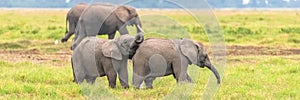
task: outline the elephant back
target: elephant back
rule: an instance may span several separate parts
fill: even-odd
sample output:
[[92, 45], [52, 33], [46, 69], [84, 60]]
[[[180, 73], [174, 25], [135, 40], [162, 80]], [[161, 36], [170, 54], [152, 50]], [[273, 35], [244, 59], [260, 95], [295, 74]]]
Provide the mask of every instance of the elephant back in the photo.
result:
[[[180, 56], [178, 55], [178, 51], [173, 41], [168, 39], [148, 38], [150, 39], [146, 39], [143, 43], [140, 44], [139, 49], [138, 48], [134, 57], [137, 58], [145, 58], [141, 56], [150, 57], [153, 55], [157, 54], [161, 55], [167, 59], [174, 59], [169, 57], [173, 56], [174, 58], [174, 54], [176, 56]], [[147, 58], [145, 59], [149, 59], [151, 58]], [[140, 56], [142, 57], [139, 57]]]

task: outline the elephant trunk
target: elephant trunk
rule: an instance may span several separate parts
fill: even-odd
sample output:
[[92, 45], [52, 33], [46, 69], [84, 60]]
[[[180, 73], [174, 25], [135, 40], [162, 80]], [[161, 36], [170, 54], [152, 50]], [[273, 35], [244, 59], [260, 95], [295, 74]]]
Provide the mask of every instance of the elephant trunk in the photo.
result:
[[[217, 80], [217, 83], [220, 84], [220, 76], [217, 70], [214, 66], [215, 65], [212, 65], [208, 56], [206, 55], [207, 56], [203, 56], [205, 57], [204, 61], [197, 62], [199, 63], [197, 65], [203, 68], [204, 67], [206, 67], [211, 70], [214, 74]], [[202, 56], [201, 54], [200, 58]]]
[[140, 45], [144, 40], [144, 35], [142, 33], [138, 33], [135, 37], [134, 43], [133, 41], [130, 46], [132, 48], [133, 48], [137, 47], [139, 43]]
[[129, 55], [129, 59], [133, 59], [132, 58], [134, 55], [139, 46], [139, 44], [140, 44], [144, 41], [144, 37], [143, 34], [139, 33], [135, 36], [135, 40], [131, 43], [130, 48]]
[[218, 72], [214, 66], [212, 65], [206, 67], [211, 70], [214, 74], [217, 80], [217, 83], [220, 84], [220, 77]]
[[138, 44], [142, 43], [144, 40], [144, 35], [142, 33], [138, 33], [135, 38], [135, 43]]

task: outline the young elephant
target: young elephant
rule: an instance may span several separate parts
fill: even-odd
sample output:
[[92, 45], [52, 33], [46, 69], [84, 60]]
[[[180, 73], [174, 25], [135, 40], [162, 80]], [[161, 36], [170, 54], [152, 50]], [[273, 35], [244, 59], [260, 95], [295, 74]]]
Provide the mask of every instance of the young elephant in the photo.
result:
[[96, 77], [107, 76], [108, 82], [109, 80], [109, 85], [111, 88], [115, 88], [116, 82], [116, 78], [117, 74], [118, 74], [120, 82], [123, 88], [127, 88], [129, 87], [128, 83], [127, 60], [130, 58], [128, 57], [133, 55], [139, 44], [143, 42], [143, 35], [138, 33], [136, 37], [135, 37], [127, 35], [123, 35], [121, 36], [115, 40], [107, 40], [94, 37], [86, 37], [74, 51], [72, 55], [72, 63], [75, 83], [81, 83], [85, 78], [88, 83], [92, 83], [93, 84], [96, 78]]
[[133, 84], [136, 89], [138, 89], [143, 81], [146, 83], [146, 88], [152, 88], [152, 84], [154, 79], [158, 77], [166, 76], [172, 74], [176, 78], [177, 82], [187, 81], [192, 82], [191, 78], [187, 75], [187, 68], [189, 64], [194, 64], [203, 68], [205, 66], [213, 72], [217, 79], [217, 83], [220, 84], [220, 79], [219, 74], [215, 68], [211, 63], [206, 52], [204, 47], [200, 44], [196, 43], [191, 40], [187, 39], [174, 40], [158, 39], [147, 39], [140, 45], [133, 58]]

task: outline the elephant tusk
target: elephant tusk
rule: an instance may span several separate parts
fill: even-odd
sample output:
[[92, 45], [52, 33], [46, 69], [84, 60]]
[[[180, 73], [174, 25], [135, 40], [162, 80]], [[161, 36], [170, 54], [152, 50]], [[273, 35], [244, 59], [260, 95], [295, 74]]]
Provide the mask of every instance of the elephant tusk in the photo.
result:
[[139, 26], [141, 25], [136, 25], [141, 32], [144, 33], [145, 33], [144, 30]]

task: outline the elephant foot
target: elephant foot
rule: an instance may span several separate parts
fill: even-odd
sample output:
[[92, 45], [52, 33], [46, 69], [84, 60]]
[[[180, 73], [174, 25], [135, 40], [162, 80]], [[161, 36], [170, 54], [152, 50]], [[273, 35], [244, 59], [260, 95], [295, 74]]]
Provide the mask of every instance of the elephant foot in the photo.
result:
[[147, 85], [146, 89], [153, 89], [153, 86], [149, 86], [149, 88]]
[[96, 79], [96, 77], [89, 77], [87, 78], [86, 79], [87, 83], [92, 84], [94, 84]]
[[141, 88], [137, 87], [134, 87], [134, 89], [139, 90]]
[[191, 83], [196, 83], [192, 80], [189, 80], [186, 82]]
[[75, 49], [76, 45], [74, 45], [76, 44], [72, 45], [70, 49], [73, 51]]
[[129, 89], [129, 85], [125, 86], [122, 87], [125, 89]]
[[115, 85], [109, 85], [110, 88], [115, 88]]
[[61, 41], [62, 43], [67, 42], [68, 39], [62, 38]]
[[82, 83], [82, 82], [74, 80], [75, 83], [78, 84]]

